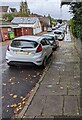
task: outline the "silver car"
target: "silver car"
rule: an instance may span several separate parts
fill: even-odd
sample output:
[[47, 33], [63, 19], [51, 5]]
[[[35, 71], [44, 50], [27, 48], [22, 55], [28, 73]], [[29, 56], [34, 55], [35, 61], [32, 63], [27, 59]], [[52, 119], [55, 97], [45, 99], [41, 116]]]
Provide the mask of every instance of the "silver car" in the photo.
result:
[[8, 65], [10, 66], [22, 63], [22, 64], [25, 63], [23, 64], [28, 63], [32, 63], [36, 65], [45, 67], [46, 65], [46, 61], [48, 57], [52, 54], [52, 47], [46, 37], [38, 36], [23, 36], [16, 38], [9, 44], [11, 45], [8, 45], [6, 53], [6, 60]]
[[47, 37], [48, 37], [49, 40], [53, 48], [53, 50], [56, 50], [59, 46], [59, 41], [58, 41], [53, 33], [48, 33], [41, 35]]

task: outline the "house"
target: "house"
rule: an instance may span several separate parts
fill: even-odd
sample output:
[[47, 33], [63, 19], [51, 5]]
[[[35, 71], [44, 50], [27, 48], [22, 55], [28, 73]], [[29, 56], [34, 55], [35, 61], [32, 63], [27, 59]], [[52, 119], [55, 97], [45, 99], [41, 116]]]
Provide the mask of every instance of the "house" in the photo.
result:
[[17, 9], [15, 8], [10, 8], [9, 12], [12, 13], [17, 13]]
[[42, 32], [42, 29], [40, 21], [37, 17], [14, 17], [14, 19], [10, 22], [14, 25], [18, 25], [15, 27], [14, 28], [14, 32], [16, 37], [24, 35], [34, 35], [39, 33]]
[[3, 19], [2, 16], [8, 12], [8, 10], [9, 6], [0, 6], [0, 21], [1, 23]]
[[47, 17], [39, 17], [40, 23], [41, 21], [42, 31], [43, 31], [47, 30], [50, 25], [50, 19]]
[[9, 6], [0, 6], [0, 13], [3, 14], [7, 13]]
[[38, 17], [40, 21], [42, 27], [42, 31], [43, 31], [47, 30], [50, 25], [50, 19], [48, 17], [37, 14], [32, 13], [30, 16], [33, 17]]

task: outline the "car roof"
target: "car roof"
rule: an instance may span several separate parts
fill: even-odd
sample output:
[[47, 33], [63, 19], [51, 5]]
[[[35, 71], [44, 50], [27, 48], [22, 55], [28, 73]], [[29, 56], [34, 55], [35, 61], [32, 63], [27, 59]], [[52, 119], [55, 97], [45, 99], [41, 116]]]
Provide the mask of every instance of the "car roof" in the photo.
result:
[[38, 42], [41, 41], [42, 38], [45, 38], [42, 36], [36, 36], [30, 35], [32, 36], [28, 35], [25, 35], [27, 36], [21, 36], [14, 39], [15, 40], [22, 40], [20, 39], [25, 40], [26, 40]]
[[47, 33], [42, 35], [45, 36], [54, 37], [54, 36], [53, 32], [51, 35], [51, 33], [49, 34]]

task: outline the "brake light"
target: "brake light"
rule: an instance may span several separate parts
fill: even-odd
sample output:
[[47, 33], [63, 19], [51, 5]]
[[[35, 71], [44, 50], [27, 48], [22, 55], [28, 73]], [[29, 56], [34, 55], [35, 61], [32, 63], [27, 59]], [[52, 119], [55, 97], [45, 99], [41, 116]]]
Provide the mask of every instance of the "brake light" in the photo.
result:
[[8, 44], [7, 49], [9, 51], [10, 51], [9, 46]]
[[37, 52], [41, 52], [42, 50], [42, 45], [40, 43], [36, 51]]

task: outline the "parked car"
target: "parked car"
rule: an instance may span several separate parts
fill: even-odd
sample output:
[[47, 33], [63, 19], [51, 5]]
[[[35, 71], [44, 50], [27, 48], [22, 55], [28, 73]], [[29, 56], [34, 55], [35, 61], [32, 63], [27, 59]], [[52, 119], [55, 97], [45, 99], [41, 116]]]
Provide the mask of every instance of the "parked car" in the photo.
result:
[[52, 32], [52, 28], [50, 27], [48, 27], [47, 32]]
[[40, 36], [22, 36], [17, 38], [16, 38], [9, 44], [11, 45], [8, 45], [6, 53], [6, 60], [8, 65], [10, 66], [23, 63], [25, 64], [28, 63], [32, 63], [36, 65], [45, 67], [46, 66], [46, 62], [48, 58], [52, 53], [52, 47], [47, 39], [47, 38]]
[[62, 40], [63, 40], [65, 36], [63, 32], [59, 30], [54, 30], [53, 32], [57, 39], [61, 41]]
[[65, 33], [64, 28], [60, 27], [56, 30], [58, 30], [62, 32], [65, 36]]
[[48, 38], [50, 42], [53, 47], [53, 51], [54, 50], [58, 49], [56, 48], [59, 47], [59, 41], [57, 40], [56, 39], [55, 35], [52, 33], [48, 33], [41, 35], [44, 36]]

